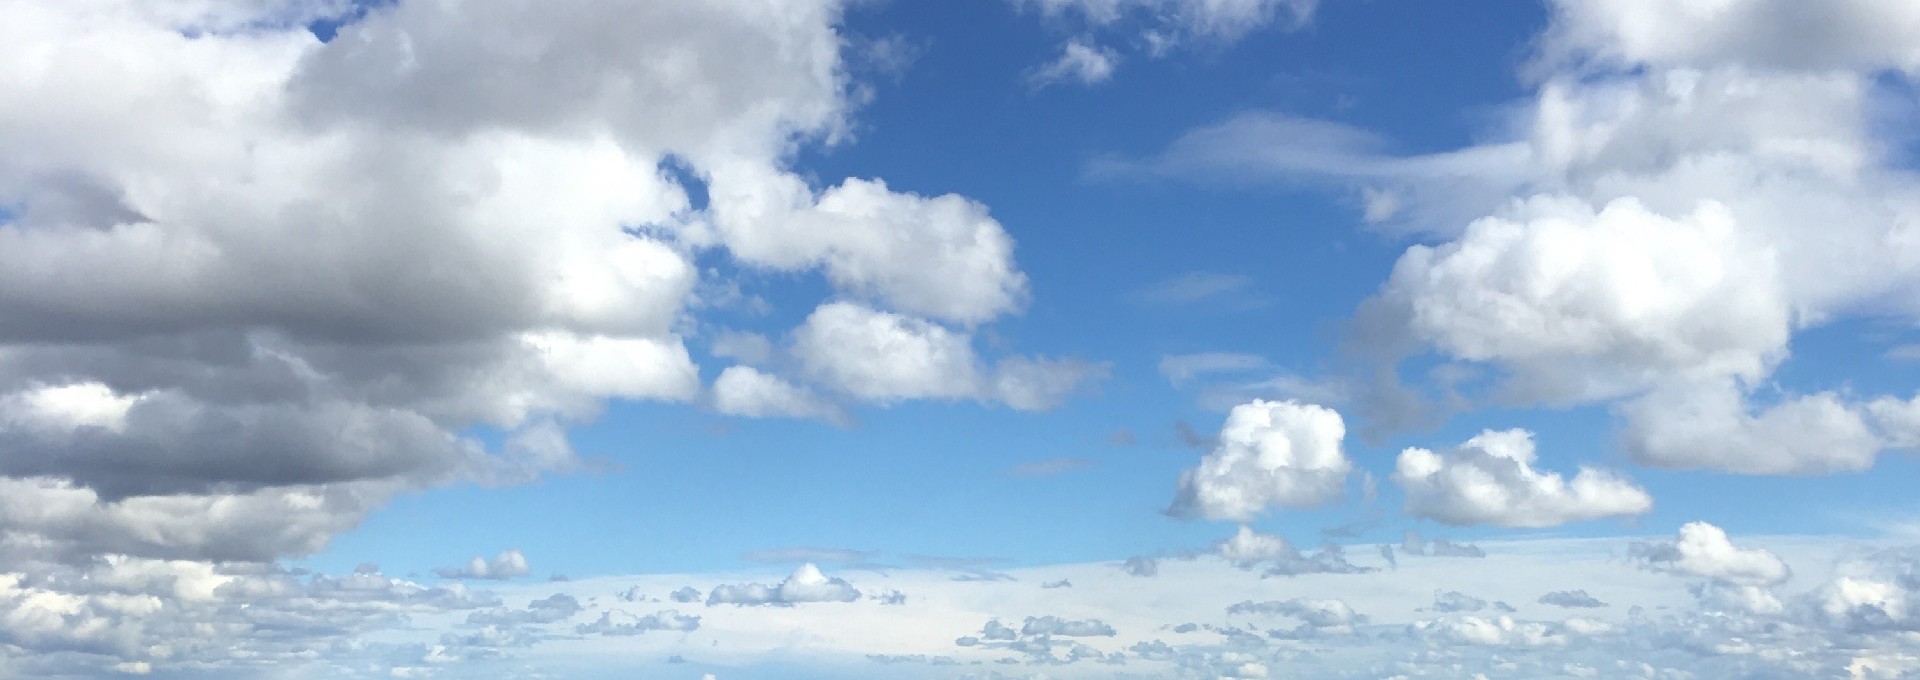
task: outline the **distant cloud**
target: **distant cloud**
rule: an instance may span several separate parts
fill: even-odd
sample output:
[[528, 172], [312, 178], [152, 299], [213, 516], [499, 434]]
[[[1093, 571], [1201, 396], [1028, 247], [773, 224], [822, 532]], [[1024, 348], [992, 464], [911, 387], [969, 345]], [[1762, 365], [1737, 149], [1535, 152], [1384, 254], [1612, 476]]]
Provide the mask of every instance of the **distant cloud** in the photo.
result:
[[1452, 525], [1490, 525], [1514, 527], [1547, 527], [1588, 520], [1643, 514], [1652, 508], [1652, 499], [1645, 490], [1616, 474], [1593, 468], [1582, 468], [1569, 482], [1556, 473], [1537, 471], [1532, 467], [1537, 458], [1531, 433], [1524, 430], [1485, 431], [1453, 450], [1442, 453], [1411, 447], [1400, 453], [1392, 480], [1406, 492], [1406, 513]]
[[1540, 597], [1538, 601], [1543, 604], [1567, 608], [1598, 608], [1607, 607], [1607, 604], [1591, 596], [1584, 590], [1570, 590], [1549, 592]]
[[729, 604], [741, 606], [792, 606], [796, 604], [826, 602], [851, 602], [858, 599], [862, 594], [844, 579], [826, 577], [815, 565], [808, 563], [800, 566], [786, 579], [777, 585], [769, 586], [756, 583], [716, 586], [707, 597], [706, 605]]
[[527, 576], [530, 572], [530, 564], [519, 550], [509, 549], [502, 552], [491, 560], [478, 556], [471, 558], [466, 564], [456, 567], [444, 567], [435, 569], [434, 574], [442, 578], [455, 579], [503, 580]]

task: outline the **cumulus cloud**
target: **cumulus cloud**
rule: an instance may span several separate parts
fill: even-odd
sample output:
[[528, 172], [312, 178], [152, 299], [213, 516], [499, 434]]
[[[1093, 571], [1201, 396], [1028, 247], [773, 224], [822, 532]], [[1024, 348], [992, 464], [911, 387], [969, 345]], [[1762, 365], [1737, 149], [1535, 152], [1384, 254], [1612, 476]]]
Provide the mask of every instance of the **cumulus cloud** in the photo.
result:
[[[1255, 113], [1189, 133], [1146, 162], [1109, 164], [1104, 170], [1326, 185], [1362, 198], [1363, 217], [1427, 235], [1432, 245], [1410, 246], [1349, 327], [1347, 348], [1377, 360], [1374, 380], [1358, 414], [1403, 428], [1422, 414], [1483, 405], [1609, 405], [1620, 416], [1622, 448], [1642, 465], [1758, 474], [1818, 474], [1865, 470], [1907, 430], [1879, 420], [1871, 407], [1886, 397], [1774, 384], [1797, 333], [1852, 317], [1920, 315], [1907, 291], [1920, 284], [1919, 182], [1905, 165], [1906, 93], [1887, 70], [1913, 72], [1920, 21], [1906, 4], [1858, 0], [1811, 8], [1772, 0], [1681, 2], [1563, 0], [1549, 3], [1552, 17], [1527, 76], [1537, 90], [1485, 134], [1485, 144], [1420, 156], [1395, 155], [1389, 139], [1337, 123]], [[1490, 369], [1490, 379], [1470, 384], [1401, 385], [1392, 367], [1419, 355], [1435, 355], [1455, 368]]]
[[528, 575], [530, 571], [529, 563], [521, 552], [515, 549], [507, 549], [490, 560], [482, 556], [475, 556], [466, 563], [456, 567], [444, 567], [435, 569], [434, 574], [442, 578], [461, 579], [505, 580]]
[[1700, 577], [1738, 585], [1771, 586], [1784, 582], [1791, 576], [1791, 571], [1779, 557], [1764, 549], [1744, 549], [1735, 547], [1724, 530], [1707, 522], [1691, 522], [1682, 526], [1674, 540], [1665, 542], [1636, 542], [1630, 548], [1630, 556], [1644, 566], [1685, 576]]
[[724, 414], [751, 417], [772, 417], [809, 418], [838, 423], [844, 422], [846, 417], [837, 407], [827, 402], [807, 388], [795, 385], [777, 376], [771, 375], [749, 366], [732, 366], [722, 371], [712, 386], [712, 397], [714, 408]]
[[1291, 576], [1303, 574], [1327, 573], [1342, 574], [1363, 573], [1371, 570], [1353, 564], [1347, 560], [1339, 546], [1331, 543], [1325, 544], [1317, 553], [1307, 554], [1301, 552], [1280, 536], [1259, 533], [1242, 524], [1233, 536], [1217, 542], [1211, 551], [1222, 559], [1243, 569], [1264, 569], [1264, 574], [1271, 576]]
[[826, 577], [813, 563], [804, 563], [780, 583], [772, 586], [755, 583], [735, 585], [727, 584], [717, 586], [708, 594], [706, 605], [731, 604], [739, 606], [790, 606], [803, 603], [834, 602], [851, 602], [860, 598], [861, 593], [843, 579]]
[[843, 301], [822, 305], [794, 332], [793, 351], [808, 377], [839, 392], [861, 400], [884, 405], [907, 399], [974, 399], [1003, 403], [1018, 410], [1048, 410], [1081, 386], [1105, 372], [1100, 366], [1083, 361], [1009, 357], [988, 368], [973, 350], [970, 336], [925, 319], [882, 311]]
[[1179, 517], [1246, 521], [1271, 507], [1306, 508], [1320, 505], [1340, 497], [1351, 465], [1342, 448], [1346, 426], [1338, 413], [1329, 408], [1289, 401], [1276, 402], [1258, 400], [1233, 408], [1220, 432], [1217, 444], [1196, 468], [1183, 472], [1169, 513]]
[[1652, 498], [1641, 488], [1614, 474], [1585, 467], [1569, 482], [1556, 473], [1534, 471], [1536, 456], [1531, 433], [1523, 430], [1486, 431], [1453, 450], [1441, 453], [1411, 447], [1400, 454], [1392, 480], [1406, 492], [1406, 513], [1455, 525], [1487, 524], [1517, 527], [1544, 527], [1594, 519], [1642, 514], [1652, 508]]
[[[879, 179], [847, 179], [818, 189], [789, 168], [796, 150], [844, 138], [856, 97], [835, 1], [704, 3], [697, 7], [610, 7], [582, 1], [530, 6], [315, 1], [148, 3], [113, 0], [86, 6], [34, 2], [9, 13], [0, 61], [12, 65], [0, 112], [0, 266], [0, 477], [21, 503], [51, 512], [0, 513], [7, 555], [74, 562], [110, 551], [156, 557], [263, 560], [310, 553], [399, 493], [458, 482], [512, 483], [583, 466], [564, 436], [615, 400], [696, 401], [703, 391], [682, 337], [735, 281], [693, 265], [699, 256], [723, 252], [743, 270], [818, 273], [839, 297], [969, 329], [1021, 310], [1029, 296], [1007, 232], [980, 203], [960, 196], [896, 192]], [[737, 331], [713, 342], [712, 353], [742, 363], [714, 385], [715, 408], [743, 415], [836, 419], [815, 388], [772, 370], [772, 343]], [[1079, 361], [1034, 359], [981, 369], [967, 393], [1029, 410], [1053, 405], [1096, 369]], [[878, 400], [951, 396], [923, 384]], [[339, 33], [322, 42], [306, 24], [324, 20]], [[540, 51], [485, 37], [508, 30]], [[468, 434], [477, 429], [503, 432], [496, 447]]]

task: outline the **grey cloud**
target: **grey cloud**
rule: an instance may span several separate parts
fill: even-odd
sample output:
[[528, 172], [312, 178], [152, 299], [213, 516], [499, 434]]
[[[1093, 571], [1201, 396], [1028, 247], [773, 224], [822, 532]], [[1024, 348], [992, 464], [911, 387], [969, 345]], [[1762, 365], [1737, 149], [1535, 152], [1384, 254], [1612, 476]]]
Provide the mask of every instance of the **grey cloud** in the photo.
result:
[[1600, 608], [1607, 607], [1607, 604], [1591, 596], [1585, 590], [1551, 591], [1538, 599], [1540, 603], [1566, 608]]
[[590, 624], [581, 624], [575, 627], [575, 632], [582, 635], [625, 636], [642, 634], [651, 631], [669, 631], [688, 632], [699, 629], [701, 617], [696, 615], [683, 615], [675, 610], [666, 610], [640, 617], [613, 611], [603, 612], [599, 618]]

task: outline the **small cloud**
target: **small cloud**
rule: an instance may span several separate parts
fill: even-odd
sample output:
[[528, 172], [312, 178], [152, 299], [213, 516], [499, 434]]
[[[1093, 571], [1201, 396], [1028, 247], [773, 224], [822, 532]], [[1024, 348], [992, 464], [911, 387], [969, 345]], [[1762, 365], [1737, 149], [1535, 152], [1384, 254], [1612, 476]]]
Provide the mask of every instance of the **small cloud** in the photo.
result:
[[433, 573], [441, 578], [452, 579], [503, 580], [529, 575], [531, 567], [522, 553], [515, 549], [509, 549], [502, 552], [491, 560], [478, 556], [473, 557], [464, 565], [456, 567], [444, 567], [435, 569]]
[[1539, 603], [1566, 608], [1597, 608], [1608, 607], [1606, 603], [1595, 598], [1582, 589], [1550, 592], [1544, 595], [1539, 599]]
[[1038, 89], [1060, 82], [1070, 80], [1089, 86], [1105, 82], [1111, 78], [1119, 60], [1118, 54], [1111, 49], [1094, 46], [1076, 40], [1065, 45], [1060, 56], [1048, 63], [1028, 72], [1027, 78], [1031, 86]]
[[1243, 373], [1268, 369], [1272, 365], [1263, 357], [1251, 354], [1227, 352], [1208, 352], [1192, 354], [1162, 356], [1159, 365], [1160, 372], [1175, 387], [1181, 387], [1193, 381], [1210, 375], [1226, 373]]
[[1242, 303], [1257, 306], [1265, 303], [1251, 297], [1249, 289], [1254, 281], [1250, 276], [1200, 271], [1194, 271], [1164, 279], [1135, 290], [1132, 295], [1134, 300], [1141, 303], [1159, 305], [1184, 305], [1230, 297], [1239, 299]]

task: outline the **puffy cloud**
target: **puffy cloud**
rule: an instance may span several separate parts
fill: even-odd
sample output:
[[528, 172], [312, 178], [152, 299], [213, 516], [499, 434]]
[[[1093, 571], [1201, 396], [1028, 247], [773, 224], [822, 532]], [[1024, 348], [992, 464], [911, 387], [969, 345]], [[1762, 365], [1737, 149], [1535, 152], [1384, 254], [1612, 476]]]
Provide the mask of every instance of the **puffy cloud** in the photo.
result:
[[1772, 586], [1787, 581], [1792, 572], [1779, 557], [1763, 549], [1743, 549], [1735, 547], [1724, 530], [1707, 522], [1690, 522], [1681, 527], [1675, 540], [1668, 542], [1642, 542], [1631, 545], [1630, 555], [1646, 567], [1687, 576], [1701, 577], [1738, 585], [1757, 586]]
[[820, 267], [837, 288], [849, 294], [885, 303], [899, 310], [964, 324], [976, 324], [1019, 309], [1027, 299], [1026, 279], [1012, 263], [1013, 241], [981, 204], [953, 194], [933, 198], [891, 192], [882, 181], [851, 179], [816, 196], [796, 176], [728, 165], [714, 171], [709, 189], [715, 203], [714, 226], [731, 253], [749, 262], [784, 269]]
[[1221, 429], [1216, 447], [1195, 468], [1182, 473], [1170, 513], [1176, 516], [1245, 521], [1271, 507], [1305, 508], [1320, 505], [1340, 497], [1351, 464], [1341, 449], [1346, 430], [1340, 415], [1332, 409], [1289, 401], [1273, 402], [1258, 400], [1233, 408]]
[[1601, 518], [1642, 514], [1651, 509], [1652, 499], [1643, 489], [1613, 474], [1585, 467], [1569, 482], [1556, 473], [1536, 472], [1531, 465], [1537, 459], [1531, 433], [1523, 430], [1486, 431], [1445, 454], [1412, 447], [1401, 453], [1392, 479], [1405, 491], [1407, 513], [1455, 525], [1488, 524], [1519, 527], [1542, 527]]
[[740, 585], [718, 585], [711, 591], [706, 600], [708, 607], [717, 604], [790, 606], [802, 603], [829, 602], [851, 602], [860, 598], [860, 592], [844, 579], [826, 577], [813, 563], [804, 563], [778, 585], [768, 586], [756, 583]]
[[1433, 248], [1414, 246], [1399, 261], [1370, 314], [1390, 313], [1404, 319], [1412, 336], [1462, 360], [1498, 362], [1509, 371], [1507, 390], [1518, 398], [1564, 403], [1624, 395], [1675, 375], [1761, 377], [1785, 350], [1791, 319], [1775, 280], [1774, 256], [1762, 247], [1744, 244], [1728, 209], [1710, 202], [1678, 220], [1655, 214], [1633, 198], [1622, 198], [1593, 213], [1579, 202], [1537, 200], [1513, 218], [1491, 217], [1474, 222], [1458, 240]]
[[1517, 620], [1505, 615], [1490, 618], [1470, 615], [1417, 621], [1407, 627], [1409, 635], [1453, 645], [1517, 647], [1526, 648], [1558, 647], [1568, 645], [1569, 638], [1564, 629], [1551, 623]]
[[1127, 559], [1121, 566], [1122, 571], [1132, 576], [1139, 577], [1150, 577], [1157, 576], [1159, 572], [1159, 561], [1155, 558], [1140, 556], [1136, 556]]
[[812, 418], [835, 422], [843, 422], [846, 416], [836, 407], [824, 401], [810, 390], [748, 366], [732, 366], [721, 372], [711, 389], [714, 408], [724, 414], [752, 417], [775, 417]]
[[434, 574], [443, 578], [456, 579], [472, 579], [503, 580], [525, 576], [530, 573], [529, 563], [521, 552], [515, 549], [507, 549], [490, 560], [480, 556], [472, 557], [466, 564], [456, 567], [446, 567], [435, 569]]
[[1357, 566], [1347, 561], [1339, 545], [1328, 543], [1317, 553], [1303, 554], [1280, 536], [1259, 533], [1242, 524], [1233, 536], [1218, 542], [1213, 546], [1212, 553], [1242, 569], [1265, 568], [1265, 574], [1271, 576], [1291, 576], [1303, 574], [1329, 573], [1340, 574], [1364, 573], [1370, 569]]
[[998, 401], [1020, 410], [1049, 409], [1087, 380], [1103, 372], [1098, 366], [1074, 360], [1050, 360], [1009, 357], [989, 371], [975, 353], [969, 336], [924, 319], [877, 310], [848, 302], [832, 302], [818, 307], [795, 332], [793, 350], [807, 376], [820, 383], [864, 401], [887, 404], [906, 399], [976, 399]]
[[[849, 179], [817, 191], [788, 167], [799, 148], [844, 137], [857, 88], [842, 57], [841, 2], [708, 2], [696, 7], [402, 2], [366, 8], [339, 1], [20, 3], [0, 30], [0, 65], [17, 76], [0, 85], [0, 323], [0, 482], [18, 491], [0, 518], [9, 556], [82, 561], [106, 551], [160, 557], [260, 560], [310, 553], [398, 493], [462, 481], [509, 483], [580, 466], [564, 435], [614, 400], [692, 401], [700, 396], [699, 373], [681, 338], [711, 301], [703, 291], [739, 288], [694, 261], [721, 250], [743, 269], [817, 272], [842, 295], [970, 328], [1021, 309], [1028, 295], [1007, 231], [975, 200], [895, 192], [878, 179]], [[1029, 409], [1053, 404], [1091, 371], [1074, 361], [1033, 361], [971, 378], [968, 393]], [[715, 385], [717, 407], [747, 414], [832, 418], [833, 412], [783, 377], [741, 369]], [[771, 359], [771, 344], [740, 335], [712, 350], [753, 366]], [[322, 42], [306, 24], [324, 19], [339, 32]], [[468, 434], [479, 429], [505, 433], [495, 448]], [[949, 393], [907, 390], [886, 400]]]
[[[1609, 404], [1621, 415], [1623, 445], [1640, 464], [1761, 474], [1808, 474], [1864, 470], [1905, 431], [1877, 419], [1872, 396], [1858, 403], [1822, 389], [1768, 396], [1796, 332], [1852, 317], [1920, 315], [1907, 292], [1920, 283], [1920, 184], [1902, 160], [1905, 88], [1882, 77], [1886, 68], [1914, 72], [1920, 20], [1905, 3], [1852, 0], [1812, 8], [1776, 0], [1705, 0], [1681, 2], [1557, 0], [1529, 77], [1539, 88], [1477, 146], [1414, 157], [1392, 156], [1387, 139], [1336, 123], [1253, 113], [1185, 135], [1149, 162], [1106, 164], [1107, 170], [1331, 184], [1360, 197], [1368, 220], [1430, 235], [1437, 244], [1408, 247], [1379, 291], [1356, 313], [1347, 344], [1380, 360], [1374, 374], [1392, 378], [1401, 359], [1431, 353], [1448, 362], [1447, 373], [1486, 366], [1493, 378], [1464, 387], [1436, 379], [1447, 407]], [[1374, 380], [1359, 402], [1366, 426], [1402, 427], [1439, 408], [1396, 379]]]

